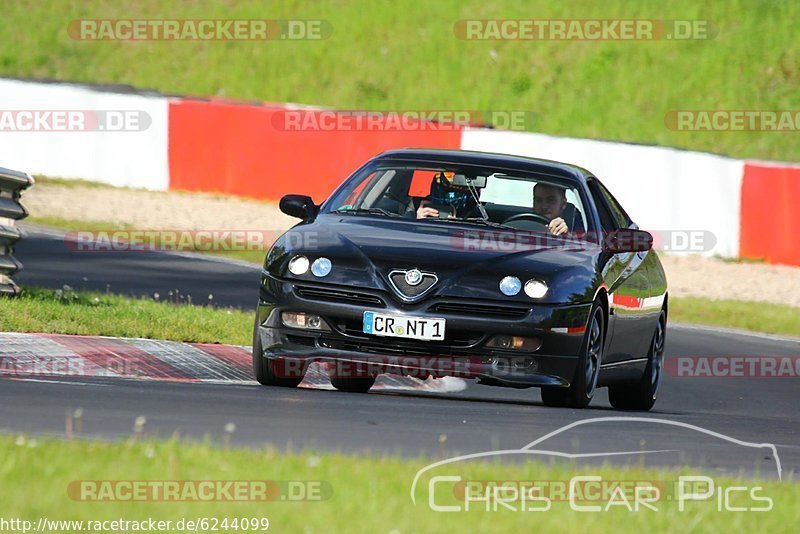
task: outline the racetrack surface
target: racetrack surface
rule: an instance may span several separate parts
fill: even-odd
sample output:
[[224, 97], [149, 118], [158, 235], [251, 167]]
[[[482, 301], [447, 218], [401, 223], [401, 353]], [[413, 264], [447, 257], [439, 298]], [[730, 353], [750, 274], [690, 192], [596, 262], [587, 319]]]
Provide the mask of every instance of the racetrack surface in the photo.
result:
[[[351, 452], [398, 452], [405, 455], [469, 453], [522, 446], [569, 423], [591, 418], [618, 416], [657, 418], [690, 424], [748, 442], [776, 444], [786, 479], [800, 473], [800, 379], [796, 378], [688, 378], [666, 375], [654, 410], [646, 414], [611, 411], [605, 390], [601, 390], [588, 410], [543, 408], [537, 389], [517, 390], [481, 386], [470, 382], [463, 391], [440, 393], [411, 390], [373, 391], [365, 395], [318, 389], [288, 389], [261, 387], [253, 383], [222, 384], [153, 382], [108, 378], [67, 378], [0, 381], [0, 431], [63, 434], [65, 426], [65, 409], [83, 408], [83, 434], [104, 439], [130, 435], [136, 416], [147, 416], [147, 433], [168, 436], [176, 432], [189, 437], [220, 436], [226, 423], [236, 423], [233, 443], [253, 445], [266, 443]], [[75, 288], [110, 290], [115, 293], [145, 295], [171, 289], [198, 296], [212, 292], [218, 305], [254, 308], [259, 269], [197, 257], [155, 253], [79, 253], [70, 251], [59, 238], [30, 231], [16, 251], [26, 269], [16, 277], [20, 284], [59, 288], [65, 283]], [[647, 456], [648, 465], [700, 464], [727, 472], [767, 472], [768, 454], [753, 460], [753, 450], [713, 440], [698, 433], [665, 425], [630, 422], [612, 422], [586, 426], [561, 441], [559, 448], [600, 451], [642, 449], [669, 449], [670, 454]], [[672, 324], [667, 337], [666, 356], [799, 356], [800, 341]]]

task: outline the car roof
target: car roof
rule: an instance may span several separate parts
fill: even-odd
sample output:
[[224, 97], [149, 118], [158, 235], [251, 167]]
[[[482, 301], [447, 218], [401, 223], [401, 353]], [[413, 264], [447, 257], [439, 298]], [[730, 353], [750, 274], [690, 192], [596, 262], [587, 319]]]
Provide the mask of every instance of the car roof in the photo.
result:
[[474, 151], [449, 149], [430, 149], [405, 148], [386, 151], [376, 156], [372, 161], [389, 160], [398, 160], [420, 162], [461, 164], [492, 167], [510, 170], [515, 170], [577, 179], [583, 182], [594, 175], [585, 169], [575, 165], [543, 159], [514, 155]]

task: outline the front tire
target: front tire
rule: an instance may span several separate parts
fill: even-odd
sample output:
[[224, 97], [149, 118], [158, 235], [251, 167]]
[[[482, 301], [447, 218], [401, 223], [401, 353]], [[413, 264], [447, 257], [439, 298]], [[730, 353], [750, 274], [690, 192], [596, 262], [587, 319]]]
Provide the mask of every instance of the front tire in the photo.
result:
[[275, 360], [265, 357], [258, 329], [257, 322], [254, 326], [252, 349], [254, 375], [259, 384], [266, 386], [291, 387], [297, 387], [302, 381], [304, 376], [296, 377], [281, 377], [276, 373], [275, 364]]
[[339, 377], [330, 377], [331, 383], [337, 390], [348, 392], [361, 393], [367, 393], [374, 384], [376, 378], [374, 377], [363, 378]]
[[666, 334], [666, 314], [662, 309], [653, 337], [648, 354], [648, 362], [644, 373], [640, 380], [630, 384], [609, 387], [609, 401], [614, 408], [624, 410], [648, 411], [654, 406], [661, 380], [663, 368], [665, 338]]
[[603, 350], [605, 321], [603, 311], [600, 305], [595, 301], [590, 312], [587, 328], [578, 364], [573, 378], [568, 388], [543, 387], [541, 391], [542, 401], [546, 406], [559, 407], [585, 408], [591, 401], [597, 386]]

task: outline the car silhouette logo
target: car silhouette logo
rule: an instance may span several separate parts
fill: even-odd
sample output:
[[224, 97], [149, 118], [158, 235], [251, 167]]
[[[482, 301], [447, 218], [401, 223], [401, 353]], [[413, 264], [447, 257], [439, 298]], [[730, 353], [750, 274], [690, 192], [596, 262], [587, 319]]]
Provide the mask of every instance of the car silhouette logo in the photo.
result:
[[422, 280], [422, 274], [419, 270], [415, 268], [406, 272], [405, 276], [405, 280], [408, 285], [414, 286], [418, 285]]

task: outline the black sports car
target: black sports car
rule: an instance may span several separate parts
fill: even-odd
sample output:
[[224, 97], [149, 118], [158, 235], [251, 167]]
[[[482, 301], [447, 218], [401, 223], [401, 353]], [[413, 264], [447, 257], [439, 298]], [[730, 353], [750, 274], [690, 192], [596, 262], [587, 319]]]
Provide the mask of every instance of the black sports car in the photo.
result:
[[253, 339], [254, 374], [261, 385], [298, 386], [310, 362], [324, 363], [337, 390], [367, 392], [379, 373], [405, 374], [428, 380], [452, 375], [476, 379], [483, 384], [520, 388], [540, 387], [545, 405], [585, 407], [598, 387], [609, 386], [612, 406], [624, 409], [649, 409], [654, 404], [661, 377], [667, 317], [667, 282], [649, 233], [640, 230], [599, 180], [585, 169], [563, 163], [506, 155], [450, 150], [403, 149], [381, 153], [353, 173], [320, 207], [306, 196], [286, 195], [280, 204], [282, 211], [303, 220], [276, 241], [265, 258]]

